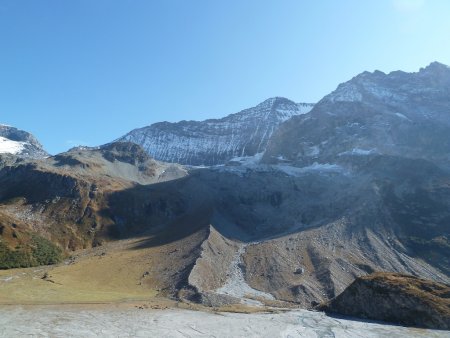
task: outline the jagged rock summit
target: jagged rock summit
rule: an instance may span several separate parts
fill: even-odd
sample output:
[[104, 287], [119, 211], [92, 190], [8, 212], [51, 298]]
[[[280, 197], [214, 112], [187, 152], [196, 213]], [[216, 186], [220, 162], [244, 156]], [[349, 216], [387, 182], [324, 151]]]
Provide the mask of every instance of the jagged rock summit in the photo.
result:
[[294, 117], [279, 127], [270, 140], [263, 160], [268, 163], [276, 163], [281, 159], [295, 163], [301, 166], [315, 163], [334, 163], [350, 156], [358, 156], [378, 154], [427, 159], [445, 165], [450, 163], [449, 151], [450, 141], [450, 68], [442, 64], [435, 62], [415, 73], [397, 71], [386, 74], [379, 71], [365, 72], [338, 86], [336, 90], [322, 99], [309, 114]]
[[183, 121], [175, 123], [163, 122], [153, 124], [147, 127], [134, 130], [119, 139], [121, 141], [130, 141], [141, 145], [155, 159], [163, 161], [189, 165], [212, 165], [223, 164], [236, 157], [252, 156], [265, 151], [268, 140], [279, 125], [293, 116], [304, 114], [312, 110], [313, 104], [301, 103], [296, 103], [285, 98], [275, 97], [267, 100], [254, 107], [232, 114], [220, 119], [211, 119], [203, 121]]
[[33, 158], [42, 158], [48, 156], [48, 153], [44, 150], [42, 146], [36, 138], [31, 134], [25, 131], [16, 128], [11, 126], [0, 124], [0, 154], [10, 154], [22, 157]]

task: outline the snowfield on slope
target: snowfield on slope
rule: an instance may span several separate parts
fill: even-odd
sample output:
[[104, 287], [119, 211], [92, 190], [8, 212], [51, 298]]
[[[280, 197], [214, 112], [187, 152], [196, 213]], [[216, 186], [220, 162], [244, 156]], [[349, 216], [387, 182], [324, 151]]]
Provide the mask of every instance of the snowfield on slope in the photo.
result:
[[24, 149], [25, 142], [19, 142], [10, 140], [6, 138], [0, 136], [0, 153], [18, 154], [22, 152]]

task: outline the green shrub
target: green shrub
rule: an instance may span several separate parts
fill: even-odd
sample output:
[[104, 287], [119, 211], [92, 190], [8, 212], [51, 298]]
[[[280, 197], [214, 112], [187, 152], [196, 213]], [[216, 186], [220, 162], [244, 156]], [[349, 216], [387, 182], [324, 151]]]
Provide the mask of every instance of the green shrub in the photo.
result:
[[32, 235], [32, 254], [33, 258], [36, 262], [36, 265], [45, 265], [56, 264], [62, 260], [62, 250], [54, 244], [48, 240], [42, 237], [36, 235]]
[[15, 268], [28, 267], [33, 266], [33, 261], [31, 255], [27, 252], [22, 249], [15, 250], [11, 250], [6, 244], [0, 241], [0, 269], [6, 269]]
[[55, 264], [61, 261], [63, 257], [63, 253], [61, 249], [48, 240], [37, 235], [32, 235], [30, 245], [26, 248], [19, 246], [12, 250], [0, 239], [0, 269], [22, 268], [34, 266]]

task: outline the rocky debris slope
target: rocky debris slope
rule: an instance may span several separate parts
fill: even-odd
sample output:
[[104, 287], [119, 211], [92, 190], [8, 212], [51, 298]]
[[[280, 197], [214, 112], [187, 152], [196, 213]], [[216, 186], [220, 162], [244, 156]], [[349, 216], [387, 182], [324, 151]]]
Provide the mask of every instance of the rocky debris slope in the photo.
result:
[[225, 238], [213, 226], [209, 226], [209, 235], [204, 241], [201, 246], [201, 253], [195, 264], [190, 272], [188, 280], [189, 285], [194, 287], [203, 304], [211, 306], [219, 306], [240, 303], [250, 305], [263, 305], [256, 299], [261, 298], [270, 300], [274, 300], [273, 295], [252, 288], [248, 285], [245, 276], [245, 266], [242, 258], [245, 252], [247, 244]]
[[263, 152], [270, 137], [279, 124], [294, 116], [308, 113], [312, 108], [314, 104], [295, 103], [287, 99], [278, 97], [269, 99], [256, 106], [228, 116], [221, 119], [213, 119], [202, 121], [183, 121], [176, 123], [163, 122], [154, 124], [150, 126], [134, 130], [119, 139], [133, 142], [139, 144], [153, 157], [158, 160], [190, 165], [211, 165], [222, 164], [236, 157], [251, 156]]
[[45, 158], [49, 154], [44, 150], [42, 146], [39, 142], [34, 136], [27, 132], [10, 126], [0, 124], [0, 155], [5, 154], [10, 154], [22, 157], [33, 158]]
[[409, 73], [398, 71], [387, 74], [377, 71], [373, 73], [365, 72], [342, 84], [333, 92], [322, 99], [309, 114], [294, 117], [281, 125], [270, 140], [263, 161], [267, 163], [277, 163], [281, 161], [288, 161], [299, 166], [305, 166], [314, 163], [335, 163], [348, 160], [350, 157], [380, 154], [426, 159], [444, 165], [449, 166], [450, 128], [450, 68], [442, 64], [435, 62], [415, 73]]
[[[109, 213], [123, 222], [110, 227], [119, 233], [155, 230], [155, 243], [173, 242], [184, 243], [190, 235], [200, 231], [209, 232], [191, 255], [195, 263], [183, 270], [189, 276], [179, 282], [175, 289], [189, 293], [193, 289], [198, 298], [187, 296], [207, 304], [221, 304], [251, 299], [263, 303], [275, 300], [300, 304], [307, 307], [334, 297], [345, 289], [357, 276], [375, 271], [394, 271], [416, 275], [439, 281], [448, 282], [448, 211], [450, 203], [449, 176], [432, 164], [419, 160], [408, 160], [377, 155], [368, 162], [355, 163], [353, 169], [336, 168], [332, 170], [319, 168], [296, 170], [285, 166], [225, 167], [191, 170], [185, 178], [155, 185], [138, 186], [113, 194], [109, 200]], [[416, 209], [419, 200], [423, 210]], [[422, 218], [417, 218], [415, 212], [420, 212]]]
[[446, 330], [450, 330], [450, 286], [406, 275], [387, 273], [377, 273], [358, 278], [338, 296], [325, 305], [320, 306], [320, 309], [331, 312], [354, 317], [390, 322], [404, 325]]

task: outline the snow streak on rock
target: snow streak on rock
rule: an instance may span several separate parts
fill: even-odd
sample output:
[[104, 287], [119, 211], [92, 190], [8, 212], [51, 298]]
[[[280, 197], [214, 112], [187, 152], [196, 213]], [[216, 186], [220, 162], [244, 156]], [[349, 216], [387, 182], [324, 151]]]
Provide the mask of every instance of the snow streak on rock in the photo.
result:
[[242, 257], [245, 251], [247, 245], [241, 244], [236, 254], [235, 258], [232, 262], [229, 272], [229, 277], [226, 283], [220, 288], [216, 290], [216, 293], [230, 296], [240, 298], [242, 303], [250, 305], [261, 305], [261, 303], [252, 299], [247, 298], [249, 297], [254, 298], [261, 298], [265, 299], [274, 300], [274, 298], [271, 294], [257, 290], [249, 286], [246, 281], [244, 275]]
[[295, 103], [287, 99], [278, 97], [269, 99], [256, 106], [228, 116], [221, 119], [213, 119], [202, 121], [182, 121], [177, 123], [161, 122], [139, 129], [134, 130], [118, 140], [123, 141], [129, 141], [142, 145], [154, 159], [190, 165], [212, 165], [223, 164], [232, 159], [251, 156], [263, 152], [271, 135], [280, 124], [294, 116], [308, 113], [312, 108], [314, 104]]

